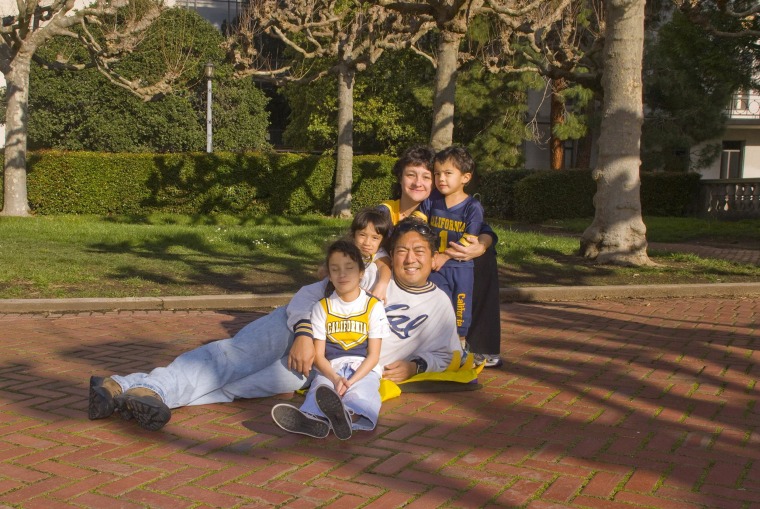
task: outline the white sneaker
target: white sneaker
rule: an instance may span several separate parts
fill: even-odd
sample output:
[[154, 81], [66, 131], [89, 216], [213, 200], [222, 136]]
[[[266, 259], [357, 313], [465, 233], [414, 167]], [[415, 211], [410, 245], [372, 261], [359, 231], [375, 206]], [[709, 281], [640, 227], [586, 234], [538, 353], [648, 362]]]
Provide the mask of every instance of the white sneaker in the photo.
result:
[[502, 366], [503, 362], [501, 358], [498, 354], [477, 354], [477, 352], [474, 356], [475, 364], [478, 365], [484, 364], [484, 368], [497, 368]]

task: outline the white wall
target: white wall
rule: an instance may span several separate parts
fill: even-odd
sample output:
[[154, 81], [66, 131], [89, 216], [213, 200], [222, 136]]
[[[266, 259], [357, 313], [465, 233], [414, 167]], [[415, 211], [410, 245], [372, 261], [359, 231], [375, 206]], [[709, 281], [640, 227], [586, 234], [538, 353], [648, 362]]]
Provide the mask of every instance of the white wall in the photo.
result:
[[[760, 178], [760, 129], [736, 128], [728, 127], [721, 139], [715, 140], [711, 142], [720, 144], [723, 140], [728, 141], [744, 141], [744, 162], [742, 178]], [[703, 179], [720, 179], [720, 165], [721, 161], [719, 156], [709, 167], [696, 170], [701, 174]], [[693, 152], [702, 146], [693, 148]]]
[[165, 0], [165, 4], [169, 7], [174, 7], [176, 6], [189, 8], [196, 11], [204, 18], [213, 24], [217, 29], [221, 29], [223, 20], [233, 21], [243, 10], [242, 0]]

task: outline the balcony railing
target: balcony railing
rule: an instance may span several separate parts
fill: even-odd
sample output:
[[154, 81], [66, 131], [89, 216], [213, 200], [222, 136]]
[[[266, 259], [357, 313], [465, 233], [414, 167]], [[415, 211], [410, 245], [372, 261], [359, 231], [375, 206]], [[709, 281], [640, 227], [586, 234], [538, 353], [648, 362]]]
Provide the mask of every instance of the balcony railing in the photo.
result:
[[738, 93], [733, 96], [730, 104], [726, 107], [726, 112], [730, 119], [760, 119], [760, 95], [753, 93], [749, 94], [743, 93]]

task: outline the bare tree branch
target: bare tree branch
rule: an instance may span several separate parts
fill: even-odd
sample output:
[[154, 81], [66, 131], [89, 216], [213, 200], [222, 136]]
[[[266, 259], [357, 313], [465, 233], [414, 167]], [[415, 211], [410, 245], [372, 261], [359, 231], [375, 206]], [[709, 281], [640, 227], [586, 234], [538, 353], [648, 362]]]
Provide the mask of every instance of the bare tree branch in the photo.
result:
[[[719, 37], [741, 39], [739, 38], [756, 39], [760, 38], [759, 18], [760, 10], [760, 2], [755, 1], [749, 2], [739, 2], [735, 0], [714, 1], [700, 0], [673, 0], [675, 5], [694, 23], [704, 28], [707, 32]], [[715, 22], [722, 18], [726, 20], [736, 21], [736, 28], [731, 30], [716, 26]]]

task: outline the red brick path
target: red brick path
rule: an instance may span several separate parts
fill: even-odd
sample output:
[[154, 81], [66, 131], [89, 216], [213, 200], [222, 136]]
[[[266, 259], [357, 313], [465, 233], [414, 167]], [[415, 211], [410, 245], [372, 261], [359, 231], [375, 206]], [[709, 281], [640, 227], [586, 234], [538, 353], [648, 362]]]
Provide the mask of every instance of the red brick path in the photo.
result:
[[85, 417], [88, 375], [145, 370], [207, 340], [228, 337], [256, 315], [239, 312], [169, 312], [47, 316], [0, 316], [0, 506], [49, 509], [62, 507], [95, 508], [319, 507], [341, 508], [444, 507], [741, 508], [760, 507], [760, 406], [758, 402], [760, 304], [750, 300], [671, 299], [542, 304], [510, 304], [502, 306], [504, 369], [485, 371], [482, 391], [451, 394], [407, 394], [384, 404], [379, 429], [342, 442], [332, 437], [321, 441], [285, 433], [272, 424], [269, 414], [274, 398], [175, 410], [171, 421], [161, 432], [147, 432], [117, 417], [91, 422]]

